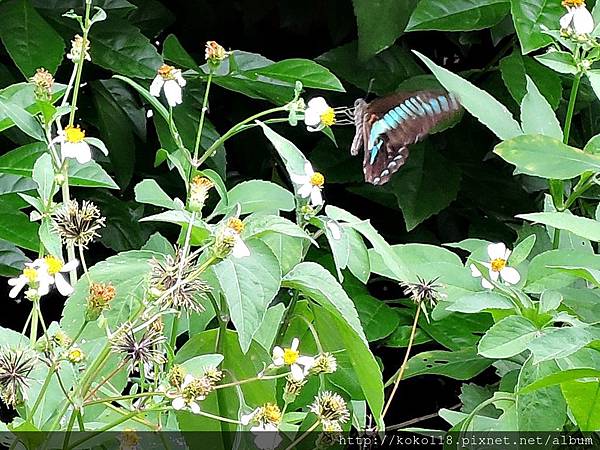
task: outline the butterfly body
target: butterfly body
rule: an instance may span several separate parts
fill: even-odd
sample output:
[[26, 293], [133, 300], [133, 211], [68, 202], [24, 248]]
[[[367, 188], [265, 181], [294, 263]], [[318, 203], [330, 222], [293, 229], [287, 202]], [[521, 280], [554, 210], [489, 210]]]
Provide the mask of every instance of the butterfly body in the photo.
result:
[[355, 101], [354, 116], [356, 132], [351, 149], [351, 154], [356, 155], [362, 147], [364, 151], [363, 168], [366, 182], [376, 185], [385, 184], [393, 174], [405, 163], [409, 153], [408, 147], [424, 138], [435, 126], [449, 119], [458, 112], [461, 108], [455, 96], [450, 93], [431, 91], [421, 91], [410, 93], [400, 93], [375, 100], [369, 103], [362, 99]]

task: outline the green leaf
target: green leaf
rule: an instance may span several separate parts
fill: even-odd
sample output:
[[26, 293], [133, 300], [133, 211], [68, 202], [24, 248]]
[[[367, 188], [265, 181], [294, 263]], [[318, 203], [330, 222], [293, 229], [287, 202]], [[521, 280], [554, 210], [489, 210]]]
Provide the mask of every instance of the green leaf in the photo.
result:
[[28, 78], [34, 75], [36, 70], [41, 67], [45, 68], [51, 73], [55, 73], [64, 56], [65, 45], [61, 36], [37, 13], [28, 0], [10, 0], [2, 3], [0, 7], [0, 37], [11, 57], [24, 76]]
[[567, 52], [552, 50], [542, 55], [536, 56], [535, 59], [544, 65], [560, 73], [574, 75], [578, 73], [578, 66], [572, 54]]
[[510, 163], [516, 166], [515, 173], [522, 173], [549, 179], [570, 179], [590, 170], [596, 172], [600, 171], [600, 157], [569, 146], [556, 139], [547, 136], [537, 135], [525, 135], [506, 140], [495, 147], [494, 152]]
[[532, 234], [520, 242], [515, 247], [509, 257], [508, 264], [512, 266], [517, 266], [527, 259], [531, 252], [536, 242], [536, 235]]
[[313, 240], [305, 231], [296, 224], [283, 217], [274, 215], [269, 215], [255, 214], [248, 217], [244, 222], [244, 229], [241, 236], [245, 239], [253, 237], [261, 237], [269, 233], [277, 233], [299, 238], [310, 240]]
[[547, 289], [559, 289], [571, 285], [576, 279], [571, 275], [556, 268], [565, 266], [578, 267], [600, 268], [600, 256], [579, 251], [573, 250], [560, 249], [545, 252], [533, 258], [530, 263], [525, 291], [533, 293], [540, 293]]
[[570, 409], [571, 410], [579, 428], [583, 432], [592, 432], [600, 429], [600, 383], [597, 379], [592, 381], [571, 381], [561, 384], [562, 392]]
[[[228, 203], [231, 207], [237, 203], [241, 206], [241, 215], [257, 212], [275, 213], [279, 211], [292, 211], [295, 207], [295, 201], [294, 197], [290, 192], [276, 184], [267, 181], [259, 180], [251, 180], [237, 184], [228, 193]], [[227, 208], [222, 199], [213, 212], [213, 214], [222, 214], [226, 212]]]
[[348, 227], [339, 227], [342, 231], [339, 239], [334, 238], [329, 228], [324, 222], [323, 226], [325, 230], [327, 239], [331, 249], [336, 267], [338, 278], [342, 283], [343, 275], [341, 271], [348, 268], [352, 274], [365, 284], [368, 280], [370, 275], [370, 264], [368, 252], [365, 244], [363, 240], [355, 230]]
[[162, 59], [148, 39], [140, 32], [138, 28], [132, 25], [127, 20], [112, 16], [109, 20], [95, 24], [90, 33], [90, 41], [93, 43], [90, 50], [92, 62], [104, 68], [123, 75], [136, 78], [148, 79], [156, 77], [156, 71], [162, 63]]
[[491, 291], [487, 292], [479, 292], [461, 297], [446, 308], [447, 310], [452, 311], [466, 313], [475, 313], [487, 310], [497, 309], [508, 310], [514, 309], [515, 305], [507, 298]]
[[562, 98], [562, 86], [560, 78], [554, 71], [542, 65], [532, 58], [527, 56], [522, 56], [519, 49], [515, 49], [512, 54], [504, 58], [500, 62], [501, 73], [505, 84], [515, 101], [520, 105], [527, 92], [527, 88], [526, 75], [530, 76], [542, 94], [554, 109], [558, 108], [559, 103]]
[[154, 179], [147, 179], [142, 181], [135, 186], [135, 198], [137, 202], [149, 204], [169, 209], [178, 209], [176, 204], [162, 189]]
[[55, 193], [57, 187], [55, 184], [55, 174], [51, 156], [47, 153], [43, 153], [35, 163], [33, 168], [32, 177], [37, 184], [40, 197], [44, 204], [48, 204], [49, 201]]
[[368, 0], [353, 0], [354, 10], [357, 20], [359, 42], [358, 53], [359, 59], [364, 61], [380, 52], [393, 44], [396, 39], [403, 33], [409, 17], [416, 3], [414, 0], [410, 0], [405, 2], [399, 2], [395, 0], [380, 0], [375, 4]]
[[584, 378], [600, 378], [600, 370], [591, 368], [575, 368], [573, 369], [568, 369], [558, 372], [554, 372], [540, 378], [535, 379], [532, 383], [527, 384], [521, 387], [517, 394], [524, 394], [532, 392], [542, 388], [564, 383], [568, 381], [578, 380]]
[[472, 378], [483, 371], [492, 364], [493, 360], [485, 359], [478, 355], [475, 348], [464, 348], [460, 350], [451, 352], [438, 350], [422, 352], [410, 358], [403, 378], [407, 379], [415, 376], [431, 374], [447, 376], [453, 379], [462, 380], [467, 380]]
[[263, 320], [269, 305], [279, 290], [281, 279], [281, 270], [277, 259], [268, 247], [257, 239], [246, 242], [250, 252], [250, 256], [242, 258], [231, 257], [213, 266], [212, 270], [218, 279], [219, 285], [226, 299], [232, 321], [237, 330], [241, 348], [244, 353], [248, 351], [253, 337]]
[[521, 117], [523, 132], [527, 134], [536, 134], [548, 136], [558, 140], [562, 141], [563, 135], [560, 124], [551, 106], [542, 95], [531, 79], [527, 75], [527, 93], [523, 99], [521, 105]]
[[544, 212], [542, 213], [534, 213], [517, 215], [516, 217], [526, 220], [539, 223], [556, 228], [569, 231], [576, 235], [596, 242], [600, 241], [600, 222], [592, 219], [577, 216], [563, 212]]
[[587, 70], [586, 74], [594, 92], [599, 99], [600, 97], [600, 70]]
[[98, 127], [101, 137], [110, 149], [108, 155], [111, 161], [117, 180], [122, 187], [126, 187], [132, 178], [135, 161], [135, 143], [131, 120], [126, 113], [121, 98], [117, 97], [116, 90], [121, 88], [122, 84], [115, 80], [99, 80], [91, 84], [94, 94], [93, 98], [98, 112]]
[[269, 139], [275, 148], [283, 162], [289, 174], [304, 175], [304, 169], [305, 165], [308, 161], [301, 151], [290, 141], [285, 138], [274, 131], [266, 125], [260, 122], [258, 122], [267, 138]]
[[423, 71], [415, 61], [410, 52], [401, 46], [395, 45], [367, 60], [361, 62], [358, 57], [358, 45], [356, 41], [333, 49], [318, 57], [317, 61], [330, 69], [338, 76], [366, 92], [370, 91], [380, 95], [388, 94], [397, 90], [400, 82], [423, 73]]
[[71, 186], [89, 187], [93, 187], [113, 189], [119, 189], [119, 187], [99, 164], [92, 160], [84, 164], [81, 164], [74, 160], [69, 162], [69, 182]]
[[[518, 393], [516, 399], [516, 405], [518, 417], [518, 430], [526, 432], [531, 431], [533, 432], [541, 430], [548, 431], [561, 431], [566, 420], [566, 404], [558, 387], [551, 386], [532, 392], [523, 394], [522, 391]], [[519, 373], [518, 381], [515, 391], [524, 386], [536, 380], [554, 373], [560, 370], [556, 363], [553, 361], [535, 365], [532, 360], [534, 358], [528, 358]]]
[[299, 264], [286, 275], [282, 282], [282, 286], [298, 290], [318, 303], [335, 315], [347, 322], [354, 332], [366, 345], [367, 341], [355, 307], [352, 301], [334, 277], [324, 268], [320, 265], [312, 262], [304, 262]]
[[326, 214], [334, 220], [346, 222], [352, 228], [365, 237], [371, 244], [374, 250], [383, 260], [384, 264], [389, 270], [394, 278], [400, 281], [409, 280], [409, 274], [407, 269], [401, 267], [391, 247], [378, 233], [368, 220], [362, 221], [358, 218], [350, 213], [342, 209], [331, 205], [326, 205]]
[[23, 268], [26, 262], [29, 262], [29, 260], [22, 251], [13, 244], [4, 240], [0, 240], [0, 275], [5, 276], [15, 276], [19, 274]]
[[[341, 357], [346, 357], [350, 367], [346, 365], [328, 377], [334, 385], [345, 387], [349, 384], [358, 383], [379, 427], [383, 426], [383, 418], [381, 417], [384, 401], [383, 383], [380, 369], [364, 338], [362, 331], [359, 335], [349, 321], [325, 305], [322, 307], [314, 306], [315, 324], [319, 338], [326, 351], [334, 352]], [[344, 372], [351, 368], [353, 372], [345, 377]], [[335, 280], [331, 275], [331, 279], [335, 284]], [[353, 396], [353, 400], [358, 399]]]
[[20, 211], [21, 206], [19, 197], [13, 197], [9, 195], [2, 195], [0, 198], [0, 210], [3, 212], [0, 215], [0, 239], [11, 242], [20, 247], [37, 252], [39, 251], [38, 224], [30, 221], [28, 216]]
[[501, 21], [509, 12], [510, 6], [508, 0], [465, 0], [449, 2], [442, 0], [421, 0], [411, 15], [406, 31], [427, 30], [456, 31], [465, 31], [478, 30], [491, 27]]
[[544, 33], [543, 27], [552, 30], [559, 28], [559, 19], [566, 12], [560, 3], [552, 0], [511, 0], [511, 10], [516, 31], [520, 41], [523, 52], [525, 54], [543, 47], [553, 42], [552, 37]]
[[251, 71], [255, 74], [291, 83], [294, 83], [299, 80], [305, 88], [311, 88], [345, 92], [344, 88], [336, 76], [332, 74], [329, 70], [315, 62], [310, 60], [297, 58], [299, 59], [288, 59]]
[[600, 334], [589, 331], [585, 328], [573, 327], [564, 327], [562, 328], [547, 329], [538, 337], [530, 341], [527, 346], [533, 355], [533, 364], [537, 364], [543, 361], [564, 358], [574, 353], [595, 340], [600, 338]]
[[190, 70], [198, 71], [199, 67], [193, 58], [183, 47], [176, 36], [172, 34], [169, 34], [164, 41], [163, 46], [163, 55], [166, 60], [176, 64], [181, 68], [192, 69]]
[[506, 140], [522, 134], [522, 131], [518, 123], [513, 117], [506, 107], [485, 91], [475, 86], [466, 80], [444, 68], [437, 65], [427, 57], [416, 51], [413, 51], [429, 68], [433, 73], [441, 84], [450, 92], [456, 94], [459, 98], [461, 105], [501, 139]]
[[369, 342], [377, 341], [385, 338], [391, 334], [399, 325], [399, 318], [395, 311], [384, 302], [377, 299], [367, 294], [360, 294], [354, 295], [350, 293], [352, 300], [356, 307], [366, 337]]
[[391, 180], [387, 186], [395, 195], [399, 206], [402, 211], [407, 231], [411, 231], [428, 218], [449, 206], [456, 198], [460, 186], [461, 174], [457, 166], [430, 145], [423, 144], [411, 146], [411, 155], [404, 167]]
[[[74, 287], [74, 293], [67, 299], [60, 323], [62, 329], [70, 336], [75, 336], [84, 322], [87, 300], [89, 293], [89, 279], [97, 283], [110, 283], [114, 286], [116, 294], [111, 304], [111, 308], [103, 312], [110, 330], [114, 330], [129, 319], [130, 312], [139, 309], [139, 304], [145, 296], [146, 286], [145, 281], [151, 269], [149, 262], [154, 258], [162, 259], [163, 255], [148, 251], [128, 251], [111, 257], [89, 268], [89, 278], [81, 277]], [[81, 337], [89, 340], [99, 338], [106, 339], [105, 328], [94, 322], [87, 325]]]
[[44, 141], [44, 134], [40, 123], [29, 112], [18, 105], [6, 99], [0, 95], [0, 115], [8, 117], [19, 129], [36, 140], [40, 141]]
[[491, 328], [486, 333], [482, 338], [478, 346], [478, 351], [480, 355], [490, 358], [508, 358], [517, 355], [526, 350], [528, 343], [538, 335], [539, 331], [535, 325], [529, 320], [521, 316], [515, 315], [511, 315], [499, 321]]

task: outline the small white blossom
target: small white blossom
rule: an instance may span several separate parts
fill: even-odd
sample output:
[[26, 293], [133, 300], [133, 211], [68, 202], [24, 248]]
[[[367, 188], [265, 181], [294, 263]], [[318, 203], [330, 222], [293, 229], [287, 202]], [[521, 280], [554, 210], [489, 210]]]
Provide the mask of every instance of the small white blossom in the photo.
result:
[[13, 286], [9, 293], [9, 298], [16, 298], [25, 286], [29, 285], [34, 291], [37, 296], [41, 297], [47, 294], [53, 281], [52, 277], [48, 273], [46, 267], [38, 267], [33, 263], [27, 263], [25, 268], [19, 276], [8, 280], [8, 285]]
[[241, 237], [241, 232], [243, 231], [244, 225], [240, 219], [233, 217], [228, 220], [224, 233], [228, 237], [233, 239], [234, 244], [231, 253], [234, 257], [239, 258], [250, 256], [250, 251], [245, 243]]
[[273, 365], [276, 367], [280, 367], [286, 365], [290, 366], [290, 369], [292, 377], [296, 382], [304, 379], [313, 365], [314, 363], [314, 358], [307, 356], [301, 356], [298, 350], [299, 342], [299, 338], [294, 338], [290, 348], [282, 348], [276, 345], [273, 349], [272, 354]]
[[[514, 268], [507, 266], [507, 262], [511, 252], [503, 243], [488, 244], [487, 251], [490, 261], [482, 264], [489, 269], [489, 276], [493, 281], [497, 281], [499, 278], [508, 284], [517, 284], [520, 280], [520, 273]], [[483, 277], [481, 273], [473, 263], [470, 267], [473, 277], [482, 277], [482, 286], [487, 289], [492, 289], [493, 285]]]
[[255, 424], [249, 430], [255, 435], [254, 442], [256, 447], [262, 450], [270, 450], [278, 447], [282, 440], [278, 432], [278, 426], [281, 421], [281, 411], [276, 404], [268, 403], [263, 406], [257, 408], [249, 414], [242, 415], [240, 421], [242, 425], [246, 426], [251, 423]]
[[314, 132], [322, 130], [325, 127], [335, 124], [335, 112], [333, 108], [329, 106], [323, 97], [317, 97], [308, 101], [304, 114], [304, 121], [308, 131]]
[[292, 181], [299, 186], [297, 192], [302, 198], [306, 198], [310, 197], [310, 204], [313, 206], [319, 206], [323, 204], [322, 190], [325, 180], [322, 174], [314, 171], [312, 166], [308, 161], [304, 168], [304, 175], [291, 174], [290, 176]]
[[199, 414], [201, 410], [199, 404], [195, 401], [198, 399], [202, 400], [204, 398], [199, 398], [193, 395], [189, 395], [193, 393], [187, 392], [191, 389], [187, 389], [195, 380], [194, 376], [187, 374], [184, 379], [181, 388], [179, 395], [175, 397], [172, 401], [172, 407], [176, 410], [182, 410], [188, 408], [191, 412], [195, 414]]
[[560, 25], [562, 30], [569, 30], [578, 35], [587, 34], [591, 33], [595, 29], [594, 19], [592, 15], [586, 7], [585, 3], [581, 0], [568, 0], [562, 3], [567, 7], [567, 13], [560, 18]]
[[[75, 158], [80, 164], [84, 164], [92, 160], [91, 148], [85, 137], [85, 132], [78, 126], [67, 126], [65, 129], [59, 132], [58, 136], [53, 139], [52, 143], [60, 143], [61, 156], [63, 160], [66, 158]], [[108, 154], [105, 148], [101, 147], [97, 147], [106, 155]]]
[[165, 64], [158, 69], [157, 74], [152, 83], [149, 90], [151, 95], [155, 97], [160, 97], [161, 92], [163, 90], [169, 106], [174, 107], [182, 103], [182, 88], [186, 85], [186, 81], [183, 77], [180, 70]]
[[48, 256], [35, 260], [32, 264], [36, 269], [45, 271], [51, 278], [52, 282], [63, 296], [68, 296], [73, 292], [73, 288], [63, 275], [77, 268], [79, 263], [76, 259], [67, 263], [64, 263], [59, 259], [53, 256]]

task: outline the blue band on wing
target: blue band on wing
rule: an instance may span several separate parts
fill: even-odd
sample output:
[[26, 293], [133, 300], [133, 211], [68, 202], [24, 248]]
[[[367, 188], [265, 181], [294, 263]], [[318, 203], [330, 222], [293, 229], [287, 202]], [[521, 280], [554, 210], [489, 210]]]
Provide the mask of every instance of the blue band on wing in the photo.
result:
[[434, 98], [433, 98], [429, 100], [429, 103], [433, 109], [435, 114], [441, 114], [442, 111], [439, 102]]

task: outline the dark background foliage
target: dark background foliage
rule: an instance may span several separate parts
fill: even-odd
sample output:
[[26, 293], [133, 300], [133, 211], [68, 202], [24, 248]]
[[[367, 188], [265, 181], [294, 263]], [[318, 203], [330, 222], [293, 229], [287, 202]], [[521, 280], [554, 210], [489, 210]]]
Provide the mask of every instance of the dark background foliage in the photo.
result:
[[[205, 41], [214, 39], [227, 48], [258, 53], [274, 61], [297, 57], [315, 59], [343, 80], [347, 92], [326, 96], [332, 105], [352, 105], [355, 99], [432, 86], [433, 80], [409, 52], [415, 48], [441, 65], [470, 79], [516, 111], [520, 87], [511, 81], [514, 73], [525, 71], [546, 86], [541, 90], [562, 115], [565, 109], [560, 78], [521, 53], [507, 10], [502, 9], [482, 27], [494, 26], [480, 31], [425, 31], [401, 32], [418, 2], [411, 0], [392, 0], [399, 31], [374, 51], [367, 38], [372, 27], [378, 27], [378, 11], [370, 11], [374, 21], [361, 22], [361, 8], [368, 8], [370, 1], [322, 0], [293, 1], [289, 0], [203, 1], [107, 0], [100, 2], [110, 17], [96, 28], [104, 39], [102, 46], [91, 34], [93, 64], [85, 66], [80, 118], [88, 135], [101, 137], [110, 148], [110, 157], [99, 161], [117, 181], [122, 190], [74, 190], [76, 198], [96, 201], [108, 218], [101, 242], [92, 249], [90, 265], [116, 252], [140, 247], [156, 229], [173, 240], [177, 236], [175, 228], [136, 221], [151, 211], [134, 202], [133, 188], [141, 179], [153, 177], [173, 196], [184, 197], [184, 188], [176, 174], [154, 164], [156, 151], [161, 147], [152, 120], [146, 120], [146, 106], [136, 94], [110, 76], [120, 72], [136, 79], [136, 74], [125, 70], [126, 63], [106, 55], [103, 45], [135, 50], [149, 58], [140, 62], [156, 68], [161, 61], [148, 47], [155, 43], [160, 54], [165, 39], [173, 33], [197, 62], [203, 63]], [[532, 178], [513, 177], [511, 168], [490, 153], [497, 139], [467, 113], [457, 125], [412, 147], [409, 161], [384, 189], [366, 185], [361, 178], [362, 157], [352, 158], [348, 151], [353, 129], [334, 127], [335, 144], [321, 133], [309, 134], [300, 126], [293, 129], [286, 125], [276, 128], [306, 152], [316, 168], [325, 174], [327, 181], [325, 193], [327, 202], [340, 206], [371, 222], [391, 244], [413, 242], [443, 244], [471, 237], [513, 242], [520, 231], [512, 221], [515, 214], [539, 210], [542, 186]], [[227, 142], [227, 160], [214, 163], [227, 177], [228, 188], [245, 179], [260, 178], [284, 183], [273, 150], [259, 131], [250, 131]], [[458, 401], [459, 384], [442, 377], [429, 376], [405, 381], [400, 396], [405, 405], [391, 423], [452, 406]], [[220, 133], [243, 118], [268, 107], [269, 101], [254, 99], [217, 87], [211, 93], [209, 118]], [[15, 2], [31, 5], [64, 39], [66, 49], [77, 28], [60, 14], [72, 7], [80, 11], [82, 2], [73, 0], [0, 0], [0, 8]], [[385, 360], [385, 379], [400, 365], [402, 350], [388, 338], [373, 341], [374, 352]], [[599, 128], [585, 88], [577, 107], [582, 113], [574, 131], [593, 135]], [[23, 73], [15, 66], [4, 47], [0, 47], [0, 88], [25, 79]], [[18, 329], [29, 306], [6, 300], [1, 325]], [[383, 302], [403, 297], [399, 287], [377, 278], [369, 284], [370, 293]], [[0, 154], [28, 142], [28, 137], [13, 129], [0, 137]], [[197, 117], [202, 83], [189, 82], [184, 101], [193, 117]], [[56, 80], [65, 83], [72, 66], [66, 58], [56, 71]], [[60, 298], [45, 303], [50, 318], [58, 319], [61, 309]], [[389, 2], [382, 2], [381, 26], [386, 27]], [[148, 86], [152, 71], [139, 73], [140, 83]], [[399, 330], [410, 323], [410, 315], [398, 319]], [[4, 194], [10, 180], [4, 174], [0, 180]], [[432, 342], [424, 344], [421, 349], [440, 347]], [[393, 336], [402, 343], [400, 331]], [[306, 98], [320, 93], [307, 91]], [[483, 383], [492, 379], [484, 373]], [[439, 422], [424, 425], [443, 426]]]

